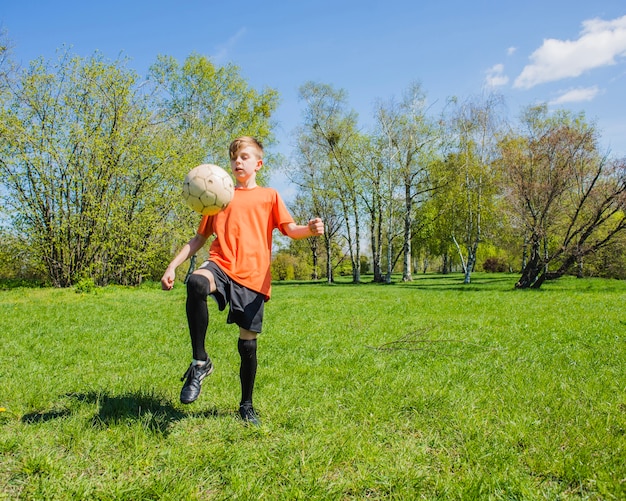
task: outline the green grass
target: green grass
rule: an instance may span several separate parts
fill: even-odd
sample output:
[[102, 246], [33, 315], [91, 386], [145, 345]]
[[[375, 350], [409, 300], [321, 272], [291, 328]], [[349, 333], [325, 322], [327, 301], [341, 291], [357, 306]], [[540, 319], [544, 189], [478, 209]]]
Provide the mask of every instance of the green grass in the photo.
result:
[[187, 407], [177, 402], [182, 377], [190, 358], [182, 285], [167, 294], [151, 284], [137, 289], [111, 287], [80, 295], [72, 290], [19, 288], [0, 293], [0, 499], [213, 500], [472, 499], [515, 500], [626, 499], [626, 282], [565, 278], [534, 291], [513, 291], [516, 276], [475, 274], [471, 285], [463, 286], [461, 276], [420, 275], [411, 284], [373, 285], [277, 284], [266, 308], [265, 332], [261, 335], [255, 403], [264, 424], [259, 428], [245, 427], [235, 415], [239, 397], [237, 333], [210, 302], [209, 352], [216, 366], [197, 402]]

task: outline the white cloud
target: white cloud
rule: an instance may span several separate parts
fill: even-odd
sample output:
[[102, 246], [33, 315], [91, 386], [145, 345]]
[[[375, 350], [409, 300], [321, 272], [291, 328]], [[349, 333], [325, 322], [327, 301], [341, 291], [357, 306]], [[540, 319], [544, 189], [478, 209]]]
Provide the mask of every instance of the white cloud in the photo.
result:
[[486, 77], [485, 82], [488, 87], [497, 87], [505, 85], [508, 83], [509, 79], [504, 73], [504, 64], [497, 64], [490, 68], [486, 72]]
[[585, 101], [591, 101], [599, 94], [600, 90], [597, 85], [592, 87], [571, 89], [565, 92], [555, 99], [549, 102], [550, 105], [558, 105], [568, 103], [580, 102]]
[[236, 44], [239, 40], [239, 39], [243, 37], [246, 32], [246, 28], [242, 28], [225, 42], [218, 47], [218, 52], [213, 56], [213, 60], [218, 63], [221, 63], [230, 58], [229, 54], [231, 50]]
[[530, 88], [542, 83], [579, 76], [586, 71], [599, 67], [616, 64], [616, 58], [626, 56], [626, 15], [608, 22], [600, 19], [587, 20], [582, 23], [583, 27], [580, 36], [577, 40], [568, 40], [546, 39], [541, 46], [530, 57], [531, 63], [525, 67], [515, 81], [514, 86], [520, 88]]
[[515, 47], [509, 47], [507, 50], [507, 55], [510, 56], [514, 54], [516, 52], [517, 48]]

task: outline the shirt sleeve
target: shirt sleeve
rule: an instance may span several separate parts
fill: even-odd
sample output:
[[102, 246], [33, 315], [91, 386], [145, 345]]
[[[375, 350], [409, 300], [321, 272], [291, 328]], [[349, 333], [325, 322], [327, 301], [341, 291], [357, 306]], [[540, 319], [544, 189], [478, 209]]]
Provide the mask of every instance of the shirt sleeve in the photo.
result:
[[200, 234], [206, 238], [208, 238], [214, 233], [213, 224], [213, 216], [204, 215], [201, 220], [198, 228], [197, 233]]
[[292, 216], [286, 206], [279, 193], [277, 191], [275, 192], [276, 202], [273, 208], [273, 218], [276, 223], [275, 225], [283, 235], [287, 235], [284, 229], [284, 225], [295, 222]]

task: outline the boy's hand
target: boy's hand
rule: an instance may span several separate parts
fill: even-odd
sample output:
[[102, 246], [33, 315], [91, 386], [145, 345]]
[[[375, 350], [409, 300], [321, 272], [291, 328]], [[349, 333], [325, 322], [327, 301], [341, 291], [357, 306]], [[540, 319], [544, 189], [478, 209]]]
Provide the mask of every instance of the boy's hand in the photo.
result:
[[173, 288], [175, 279], [175, 272], [170, 270], [171, 269], [167, 268], [161, 280], [162, 291], [163, 290], [170, 290]]
[[324, 233], [324, 224], [321, 218], [317, 217], [318, 218], [311, 219], [308, 223], [308, 227], [312, 234], [312, 236], [316, 236], [323, 235]]

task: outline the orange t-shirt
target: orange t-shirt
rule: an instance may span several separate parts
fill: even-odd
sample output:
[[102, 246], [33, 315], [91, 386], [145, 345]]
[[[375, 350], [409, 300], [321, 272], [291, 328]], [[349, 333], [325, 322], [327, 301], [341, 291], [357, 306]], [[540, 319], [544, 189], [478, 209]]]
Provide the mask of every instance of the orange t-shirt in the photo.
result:
[[268, 301], [271, 293], [271, 274], [270, 270], [273, 229], [278, 229], [284, 234], [283, 225], [295, 222], [277, 191], [272, 188], [258, 186], [250, 189], [242, 188], [235, 189], [234, 197], [226, 209], [215, 215], [203, 217], [197, 232], [207, 238], [214, 234], [217, 238], [212, 242], [209, 252], [209, 259], [219, 265], [226, 274], [239, 284], [265, 295]]

